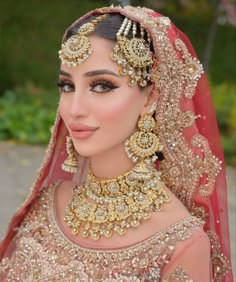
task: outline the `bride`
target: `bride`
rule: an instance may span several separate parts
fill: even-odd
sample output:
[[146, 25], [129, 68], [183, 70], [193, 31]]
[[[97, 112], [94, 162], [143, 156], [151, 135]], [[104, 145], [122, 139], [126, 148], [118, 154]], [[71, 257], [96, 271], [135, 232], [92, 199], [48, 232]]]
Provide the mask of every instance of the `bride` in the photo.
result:
[[149, 9], [128, 6], [126, 7], [106, 7], [92, 11], [76, 21], [65, 31], [59, 56], [61, 62], [58, 81], [60, 95], [58, 112], [46, 154], [31, 192], [10, 223], [8, 231], [0, 247], [0, 281], [187, 281], [233, 281], [230, 270], [226, 194], [222, 152], [209, 90], [203, 70], [187, 37], [167, 18]]

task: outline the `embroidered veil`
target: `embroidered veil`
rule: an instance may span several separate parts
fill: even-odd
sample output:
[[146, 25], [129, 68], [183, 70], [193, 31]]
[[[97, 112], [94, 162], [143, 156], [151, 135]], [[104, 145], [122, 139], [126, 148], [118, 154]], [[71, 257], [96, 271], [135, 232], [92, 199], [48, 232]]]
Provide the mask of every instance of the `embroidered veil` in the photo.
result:
[[[73, 25], [93, 14], [120, 13], [135, 21], [139, 22], [150, 34], [153, 44], [155, 55], [157, 59], [151, 73], [152, 81], [155, 85], [155, 91], [159, 91], [156, 115], [156, 127], [163, 149], [164, 159], [158, 166], [162, 173], [162, 178], [165, 183], [183, 203], [191, 213], [205, 221], [204, 229], [210, 239], [212, 248], [211, 261], [214, 281], [233, 281], [229, 261], [230, 255], [226, 183], [224, 161], [223, 154], [210, 92], [206, 77], [189, 40], [169, 19], [149, 9], [129, 6], [124, 8], [118, 7], [109, 7], [94, 10], [75, 22]], [[40, 190], [45, 187], [60, 179], [72, 179], [80, 185], [87, 173], [87, 159], [79, 156], [80, 168], [74, 175], [62, 171], [61, 164], [66, 157], [66, 142], [67, 130], [58, 112], [55, 123], [51, 130], [52, 134], [43, 162], [31, 191], [27, 199], [11, 220], [7, 234], [0, 246], [0, 258], [3, 257], [14, 235], [16, 227], [20, 224]]]

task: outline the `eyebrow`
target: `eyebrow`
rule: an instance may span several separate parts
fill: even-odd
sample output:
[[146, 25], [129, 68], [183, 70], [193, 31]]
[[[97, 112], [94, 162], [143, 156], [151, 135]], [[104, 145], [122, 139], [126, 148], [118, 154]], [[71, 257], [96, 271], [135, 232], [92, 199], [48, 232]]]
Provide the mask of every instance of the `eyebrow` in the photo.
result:
[[71, 74], [62, 70], [60, 70], [59, 73], [61, 75], [67, 76], [67, 77], [71, 78]]
[[83, 75], [86, 77], [90, 77], [98, 75], [108, 74], [114, 76], [119, 77], [119, 75], [109, 70], [103, 69], [99, 70], [96, 70], [87, 72]]
[[[83, 75], [86, 77], [90, 77], [98, 75], [108, 74], [114, 76], [119, 77], [119, 75], [109, 70], [103, 69], [99, 70], [96, 70], [87, 72]], [[62, 70], [60, 70], [59, 73], [61, 75], [67, 76], [67, 77], [71, 78], [71, 74]]]

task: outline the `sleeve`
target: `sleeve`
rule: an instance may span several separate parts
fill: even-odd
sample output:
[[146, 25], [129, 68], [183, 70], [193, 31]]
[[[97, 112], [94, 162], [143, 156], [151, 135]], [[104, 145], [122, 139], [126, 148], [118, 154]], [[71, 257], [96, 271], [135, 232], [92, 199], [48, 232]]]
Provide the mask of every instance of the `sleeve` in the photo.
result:
[[163, 270], [161, 282], [172, 282], [176, 281], [191, 282], [207, 282], [211, 281], [210, 274], [210, 243], [206, 234], [202, 233], [192, 237], [184, 242], [180, 242], [175, 251], [170, 261]]

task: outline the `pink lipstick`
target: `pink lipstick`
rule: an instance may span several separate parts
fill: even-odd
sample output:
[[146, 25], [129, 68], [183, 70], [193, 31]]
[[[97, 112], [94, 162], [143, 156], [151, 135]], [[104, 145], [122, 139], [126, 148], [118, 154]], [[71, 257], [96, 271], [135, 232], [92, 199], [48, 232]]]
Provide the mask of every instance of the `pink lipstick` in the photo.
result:
[[91, 136], [98, 128], [99, 127], [92, 127], [87, 125], [81, 124], [69, 124], [69, 126], [70, 132], [72, 137], [76, 139], [85, 139]]

